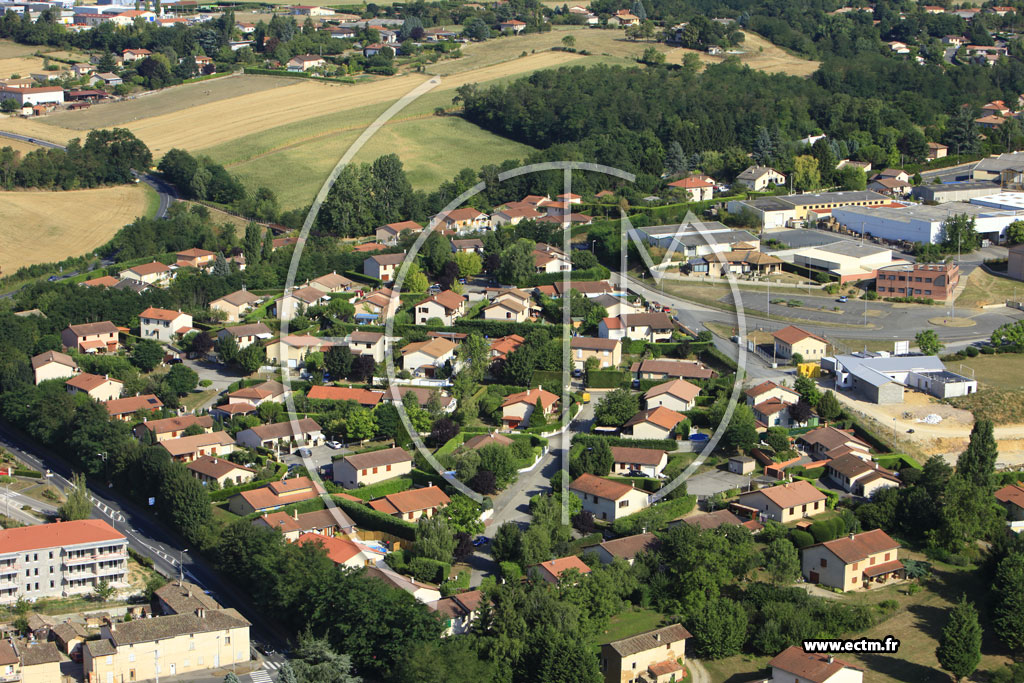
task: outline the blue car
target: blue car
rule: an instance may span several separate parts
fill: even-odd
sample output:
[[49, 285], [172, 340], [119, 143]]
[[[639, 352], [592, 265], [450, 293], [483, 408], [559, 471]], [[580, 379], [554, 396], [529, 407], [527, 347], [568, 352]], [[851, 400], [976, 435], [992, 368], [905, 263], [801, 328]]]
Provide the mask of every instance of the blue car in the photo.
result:
[[482, 535], [474, 539], [472, 543], [474, 547], [479, 547], [486, 544], [491, 540], [487, 537]]

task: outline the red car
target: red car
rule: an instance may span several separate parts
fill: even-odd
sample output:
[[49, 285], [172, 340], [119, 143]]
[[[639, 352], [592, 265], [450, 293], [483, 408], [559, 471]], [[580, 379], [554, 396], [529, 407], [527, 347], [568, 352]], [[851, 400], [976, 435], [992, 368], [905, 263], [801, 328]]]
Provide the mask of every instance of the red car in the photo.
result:
[[670, 313], [672, 309], [670, 308], [672, 307], [665, 306], [662, 308], [662, 312], [666, 313]]

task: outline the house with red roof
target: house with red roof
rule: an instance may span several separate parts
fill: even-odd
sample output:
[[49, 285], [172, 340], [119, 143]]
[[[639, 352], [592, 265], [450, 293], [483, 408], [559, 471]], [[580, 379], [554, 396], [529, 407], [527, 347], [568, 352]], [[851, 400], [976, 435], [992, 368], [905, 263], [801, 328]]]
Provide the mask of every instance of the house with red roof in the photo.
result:
[[778, 357], [787, 359], [792, 358], [794, 354], [800, 354], [805, 361], [812, 361], [819, 360], [827, 355], [829, 343], [825, 338], [802, 329], [793, 325], [789, 325], [773, 333], [775, 353]]
[[1007, 523], [1013, 531], [1020, 533], [1024, 528], [1024, 484], [1018, 483], [1014, 483], [1003, 487], [995, 492], [995, 499], [1007, 510]]
[[130, 267], [124, 270], [120, 271], [119, 276], [120, 280], [133, 280], [150, 285], [163, 286], [174, 276], [174, 272], [166, 265], [157, 261]]
[[244, 491], [233, 496], [229, 500], [229, 510], [240, 516], [245, 516], [257, 512], [272, 511], [285, 506], [317, 497], [323, 490], [308, 477], [300, 476], [273, 482], [265, 487]]
[[138, 412], [154, 412], [163, 408], [163, 402], [155, 394], [137, 395], [133, 397], [117, 398], [103, 402], [111, 418], [121, 421], [131, 421]]
[[69, 355], [56, 351], [47, 351], [32, 357], [31, 361], [36, 385], [48, 379], [63, 379], [76, 376], [80, 371], [76, 361]]
[[526, 23], [515, 19], [509, 19], [511, 20], [504, 21], [499, 24], [499, 28], [502, 32], [509, 31], [517, 35], [526, 29]]
[[151, 339], [163, 343], [169, 343], [177, 337], [183, 336], [192, 330], [192, 316], [179, 310], [175, 311], [161, 308], [150, 307], [139, 313], [140, 327], [140, 336], [145, 339]]
[[591, 512], [595, 518], [607, 521], [612, 521], [646, 508], [650, 505], [648, 493], [627, 484], [589, 474], [583, 474], [569, 485], [569, 490], [581, 499], [584, 510]]
[[734, 511], [749, 518], [759, 516], [783, 523], [823, 514], [827, 510], [825, 494], [807, 481], [799, 480], [793, 482], [774, 486], [740, 494], [738, 500], [730, 505]]
[[772, 678], [765, 683], [805, 683], [863, 683], [863, 670], [829, 654], [805, 652], [801, 646], [791, 646], [771, 660], [769, 664], [772, 670]]
[[676, 426], [687, 418], [681, 414], [662, 406], [641, 411], [628, 420], [623, 426], [623, 432], [629, 434], [638, 439], [670, 439]]
[[804, 548], [801, 552], [801, 567], [804, 578], [811, 583], [824, 585], [844, 591], [875, 588], [905, 578], [905, 567], [898, 559], [899, 544], [881, 529], [875, 529], [858, 534], [854, 534]]
[[645, 407], [649, 409], [661, 407], [680, 413], [690, 410], [694, 405], [694, 401], [701, 391], [700, 387], [684, 379], [676, 379], [654, 386], [644, 394]]
[[707, 176], [701, 175], [693, 175], [668, 183], [668, 187], [679, 191], [688, 198], [689, 201], [705, 201], [713, 198], [715, 183], [712, 179]]
[[580, 576], [588, 574], [593, 570], [576, 555], [566, 557], [558, 558], [533, 565], [528, 568], [528, 575], [535, 579], [541, 580], [553, 584], [558, 584], [566, 573], [571, 570], [576, 572]]
[[120, 350], [119, 333], [119, 328], [109, 321], [101, 321], [92, 323], [72, 324], [62, 331], [61, 336], [62, 346], [68, 350], [73, 350], [83, 353], [112, 353]]
[[415, 325], [426, 325], [430, 320], [438, 318], [444, 326], [451, 326], [460, 317], [465, 314], [466, 306], [466, 300], [462, 295], [450, 290], [444, 290], [427, 298], [415, 305]]
[[392, 246], [397, 245], [399, 238], [404, 234], [416, 234], [422, 231], [425, 227], [414, 221], [402, 221], [391, 223], [378, 227], [375, 232], [376, 242], [383, 245]]
[[333, 482], [350, 489], [373, 484], [410, 474], [412, 470], [413, 462], [412, 456], [400, 446], [373, 451], [348, 455], [339, 460], [334, 461], [332, 472]]
[[489, 229], [491, 225], [490, 217], [475, 208], [465, 207], [452, 210], [446, 213], [438, 214], [430, 218], [431, 222], [437, 221], [439, 227], [457, 232], [471, 232], [476, 230]]
[[555, 414], [559, 399], [557, 395], [538, 387], [524, 392], [520, 392], [509, 395], [503, 402], [501, 406], [503, 415], [502, 421], [506, 428], [515, 429], [524, 423], [529, 424], [530, 419], [539, 401], [545, 415], [550, 416]]
[[451, 501], [440, 487], [431, 484], [426, 487], [408, 490], [393, 494], [387, 495], [369, 502], [371, 508], [388, 515], [411, 522], [415, 522], [421, 517], [431, 517], [440, 510], [448, 505]]
[[211, 251], [199, 248], [191, 248], [176, 253], [176, 266], [180, 268], [188, 267], [205, 270], [212, 269], [217, 257], [216, 253]]
[[120, 396], [124, 386], [121, 381], [107, 376], [102, 376], [89, 373], [81, 373], [68, 379], [65, 383], [68, 393], [84, 393], [94, 400], [104, 402], [116, 399]]
[[374, 566], [384, 558], [385, 553], [342, 536], [326, 536], [308, 532], [300, 535], [297, 541], [298, 545], [310, 545], [322, 547], [328, 558], [337, 565], [355, 569]]

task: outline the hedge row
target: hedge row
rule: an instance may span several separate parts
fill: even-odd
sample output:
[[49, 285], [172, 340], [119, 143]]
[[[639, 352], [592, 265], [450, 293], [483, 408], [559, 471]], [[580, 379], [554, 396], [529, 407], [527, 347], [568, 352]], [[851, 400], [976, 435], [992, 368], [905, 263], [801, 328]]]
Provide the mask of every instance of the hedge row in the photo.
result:
[[736, 372], [738, 368], [738, 364], [714, 346], [709, 344], [708, 348], [704, 351], [698, 354], [699, 359], [708, 365], [713, 367], [718, 366], [724, 366], [728, 372]]
[[551, 391], [560, 393], [560, 389], [563, 383], [563, 373], [560, 371], [537, 370], [533, 372], [530, 383], [532, 387], [542, 386]]
[[607, 479], [636, 487], [648, 492], [653, 493], [659, 490], [662, 486], [662, 480], [648, 477], [624, 477], [608, 476]]
[[[572, 270], [571, 275], [571, 281], [596, 281], [608, 279], [611, 274], [609, 269], [600, 265], [593, 268], [581, 270]], [[564, 273], [560, 272], [556, 273], [546, 273], [531, 275], [522, 286], [524, 288], [551, 285], [563, 281]]]
[[574, 444], [580, 443], [585, 445], [589, 445], [598, 440], [605, 441], [611, 446], [616, 446], [653, 449], [669, 451], [674, 451], [677, 447], [677, 441], [669, 439], [664, 440], [650, 439], [634, 439], [586, 434], [579, 433], [573, 437], [572, 442]]
[[369, 530], [381, 531], [409, 541], [415, 541], [415, 525], [375, 510], [364, 504], [333, 496], [332, 499], [342, 511], [346, 513], [357, 526]]
[[643, 528], [649, 531], [658, 530], [665, 527], [668, 522], [692, 511], [696, 503], [696, 496], [687, 495], [671, 500], [661, 501], [655, 505], [623, 518], [617, 519], [612, 525], [612, 530], [618, 535], [623, 536], [641, 533]]
[[355, 83], [355, 79], [351, 78], [343, 78], [316, 76], [307, 72], [293, 72], [281, 70], [250, 67], [244, 67], [244, 74], [259, 75], [266, 75], [293, 78], [308, 79], [314, 78], [319, 81], [335, 82], [349, 84]]
[[587, 372], [587, 386], [594, 388], [615, 388], [623, 386], [628, 386], [630, 379], [629, 374], [623, 371], [611, 370], [597, 370]]
[[[515, 334], [526, 337], [531, 331], [539, 329], [547, 330], [551, 338], [560, 338], [563, 333], [562, 325], [558, 324], [515, 322], [463, 318], [456, 321], [452, 328], [455, 332], [468, 333], [476, 332], [487, 337], [500, 337]], [[422, 326], [417, 326], [417, 329], [422, 329]], [[437, 328], [447, 330], [450, 328]]]
[[464, 443], [465, 437], [465, 433], [459, 433], [447, 442], [433, 454], [438, 458], [451, 454]]
[[371, 285], [376, 288], [384, 284], [382, 280], [354, 271], [343, 271], [344, 276], [356, 282], [358, 282]]
[[366, 501], [401, 492], [410, 489], [413, 485], [413, 481], [411, 476], [402, 476], [396, 478], [361, 487], [354, 489], [346, 489], [345, 493]]

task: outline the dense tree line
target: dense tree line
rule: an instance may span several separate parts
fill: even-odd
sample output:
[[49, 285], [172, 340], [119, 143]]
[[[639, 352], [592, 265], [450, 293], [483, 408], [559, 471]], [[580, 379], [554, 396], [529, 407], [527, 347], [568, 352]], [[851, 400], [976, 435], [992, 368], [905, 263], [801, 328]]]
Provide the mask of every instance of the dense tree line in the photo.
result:
[[109, 130], [93, 130], [88, 133], [84, 144], [77, 138], [71, 140], [65, 150], [50, 148], [36, 149], [22, 156], [10, 147], [0, 147], [0, 188], [8, 190], [18, 187], [69, 190], [97, 187], [103, 185], [129, 183], [132, 179], [132, 170], [146, 171], [152, 163], [152, 156], [147, 146], [127, 129], [116, 128]]

